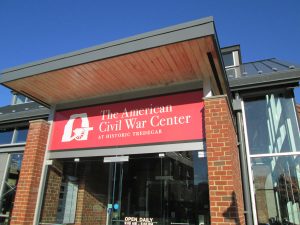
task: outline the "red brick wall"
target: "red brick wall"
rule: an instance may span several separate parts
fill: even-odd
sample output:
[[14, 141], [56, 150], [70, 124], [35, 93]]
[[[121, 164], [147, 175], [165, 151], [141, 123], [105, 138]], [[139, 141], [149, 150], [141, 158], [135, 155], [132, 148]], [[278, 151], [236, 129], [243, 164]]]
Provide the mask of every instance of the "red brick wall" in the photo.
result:
[[41, 222], [46, 223], [55, 223], [56, 221], [58, 207], [59, 203], [59, 199], [60, 191], [62, 180], [62, 164], [56, 160], [53, 160], [53, 165], [49, 167], [47, 178], [47, 183], [45, 187], [45, 192], [44, 196], [42, 209], [41, 214]]
[[26, 144], [24, 152], [23, 160], [16, 194], [14, 206], [12, 214], [11, 225], [32, 225], [33, 223], [34, 215], [39, 187], [43, 162], [46, 148], [47, 140], [48, 136], [49, 126], [48, 122], [42, 120], [30, 121], [30, 125]]
[[230, 112], [226, 96], [218, 96], [210, 98], [205, 98], [205, 126], [207, 151], [208, 169], [210, 203], [211, 223], [213, 225], [218, 225], [245, 224], [243, 209], [244, 209], [241, 178], [240, 171], [239, 157], [236, 134], [233, 123], [233, 119]]
[[[100, 198], [95, 196], [95, 190], [93, 191], [89, 187], [95, 182], [99, 182], [94, 176], [90, 166], [85, 166], [84, 170], [80, 177], [78, 194], [77, 199], [76, 216], [75, 221], [75, 225], [106, 225], [106, 208], [107, 202], [101, 202]], [[107, 184], [103, 184], [106, 186], [107, 188]]]
[[89, 192], [84, 184], [80, 184], [79, 187], [77, 204], [76, 217], [75, 225], [105, 225], [106, 223], [106, 209], [105, 205], [100, 202], [91, 192]]

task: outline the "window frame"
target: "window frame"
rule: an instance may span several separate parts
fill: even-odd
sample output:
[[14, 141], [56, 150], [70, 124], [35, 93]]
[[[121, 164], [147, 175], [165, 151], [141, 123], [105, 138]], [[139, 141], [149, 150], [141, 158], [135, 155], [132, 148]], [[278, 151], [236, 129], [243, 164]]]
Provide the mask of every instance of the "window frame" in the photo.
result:
[[[248, 172], [248, 177], [250, 189], [250, 195], [252, 206], [252, 211], [253, 221], [255, 225], [258, 225], [258, 218], [256, 202], [255, 195], [254, 178], [254, 174], [252, 168], [252, 161], [251, 163], [252, 158], [265, 158], [270, 157], [291, 156], [298, 156], [300, 155], [300, 151], [290, 152], [272, 153], [254, 154], [250, 154], [250, 149], [248, 136], [248, 132], [246, 116], [245, 107], [245, 100], [248, 96], [247, 95], [242, 97], [241, 102], [242, 113], [243, 123], [244, 131], [243, 129], [244, 134], [246, 151], [246, 156]], [[291, 98], [293, 102], [293, 107], [297, 123], [298, 133], [299, 131], [299, 118], [297, 114], [296, 109], [294, 95], [292, 95]], [[262, 96], [274, 94], [279, 92], [284, 93], [284, 91], [276, 90], [278, 91], [272, 92], [266, 92], [259, 94], [261, 95], [250, 96], [253, 97], [262, 97]]]
[[[33, 102], [32, 100], [25, 96], [21, 94], [15, 93], [14, 92], [11, 105], [16, 105], [28, 103]], [[25, 98], [24, 102], [18, 103], [17, 102], [18, 96], [23, 96]]]
[[[5, 195], [9, 193], [10, 192], [4, 193], [4, 192], [6, 184], [9, 178], [10, 170], [12, 163], [13, 155], [22, 155], [20, 169], [17, 180], [19, 180], [20, 176], [20, 172], [22, 168], [22, 164], [24, 157], [24, 150], [22, 151], [18, 150], [20, 151], [8, 151], [3, 153], [8, 155], [7, 156], [6, 162], [4, 168], [5, 168], [3, 172], [3, 178], [4, 179], [0, 180], [0, 207], [2, 204], [2, 202]], [[9, 214], [9, 217], [4, 216], [4, 218], [8, 218], [7, 219], [11, 217], [11, 211]], [[14, 199], [10, 204], [14, 205]], [[16, 191], [16, 189], [13, 189], [9, 192], [13, 191], [17, 192]], [[16, 183], [15, 187], [19, 186], [18, 185], [18, 183]], [[14, 198], [15, 200], [15, 197], [16, 193], [14, 193]], [[0, 213], [3, 217], [1, 210]], [[3, 154], [1, 151], [0, 154]]]
[[[28, 134], [29, 127], [27, 126], [18, 126], [16, 127], [11, 128], [13, 129], [13, 132], [12, 137], [10, 143], [0, 144], [0, 148], [2, 147], [16, 145], [24, 145], [26, 143], [27, 137], [26, 135], [26, 140], [23, 142], [16, 142], [18, 130], [24, 128], [28, 129], [27, 130], [27, 136]], [[10, 129], [10, 127], [7, 127], [7, 129]]]
[[233, 65], [230, 65], [226, 66], [224, 62], [224, 66], [226, 70], [227, 69], [233, 68], [239, 66], [241, 62], [240, 63], [239, 53], [240, 55], [239, 51], [230, 51], [228, 52], [223, 52], [222, 55], [223, 63], [224, 61], [223, 55], [224, 57], [224, 55], [228, 55], [231, 54], [233, 61]]

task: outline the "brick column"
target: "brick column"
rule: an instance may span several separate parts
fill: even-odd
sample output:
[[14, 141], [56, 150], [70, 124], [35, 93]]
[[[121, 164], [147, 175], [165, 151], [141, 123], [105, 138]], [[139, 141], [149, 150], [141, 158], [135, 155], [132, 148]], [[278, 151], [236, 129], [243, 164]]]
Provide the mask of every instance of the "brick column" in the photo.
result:
[[233, 123], [232, 115], [228, 105], [227, 96], [215, 96], [217, 97], [206, 98], [204, 99], [205, 107], [205, 123], [206, 139], [208, 168], [209, 190], [211, 222], [212, 225], [221, 225], [245, 224], [244, 213], [244, 208], [240, 167], [236, 133]]
[[33, 223], [34, 216], [36, 204], [41, 175], [44, 157], [46, 148], [47, 140], [48, 136], [49, 126], [48, 122], [41, 120], [37, 120], [35, 121], [31, 121], [30, 124], [25, 148], [21, 170], [19, 180], [18, 182], [16, 195], [12, 214], [11, 225], [32, 225]]

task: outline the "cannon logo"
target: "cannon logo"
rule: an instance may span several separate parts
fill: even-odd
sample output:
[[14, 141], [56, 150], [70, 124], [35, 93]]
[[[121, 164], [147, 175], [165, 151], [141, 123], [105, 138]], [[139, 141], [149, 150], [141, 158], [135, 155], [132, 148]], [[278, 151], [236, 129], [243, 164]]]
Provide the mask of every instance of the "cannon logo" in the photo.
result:
[[[75, 140], [80, 141], [87, 140], [89, 131], [93, 130], [93, 127], [89, 127], [89, 121], [87, 115], [87, 113], [83, 113], [79, 114], [74, 114], [70, 116], [70, 118], [64, 128], [64, 133], [62, 138], [62, 142], [69, 142], [75, 139]], [[81, 119], [81, 127], [74, 128], [74, 124], [76, 119]]]

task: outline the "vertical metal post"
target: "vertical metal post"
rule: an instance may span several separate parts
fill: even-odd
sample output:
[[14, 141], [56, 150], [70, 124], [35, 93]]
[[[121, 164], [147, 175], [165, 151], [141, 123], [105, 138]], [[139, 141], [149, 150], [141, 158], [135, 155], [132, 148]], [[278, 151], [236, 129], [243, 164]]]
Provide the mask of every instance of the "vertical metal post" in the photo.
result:
[[[253, 218], [252, 211], [251, 196], [249, 180], [248, 178], [249, 174], [247, 162], [247, 158], [246, 151], [244, 135], [243, 122], [241, 111], [237, 111], [237, 126], [238, 130], [239, 146], [239, 152], [240, 160], [241, 172], [243, 189], [244, 205], [245, 203], [246, 224], [249, 225], [253, 225]], [[237, 94], [236, 99], [238, 101], [240, 100]]]
[[112, 198], [113, 193], [112, 188], [113, 184], [113, 180], [111, 180], [115, 178], [113, 178], [115, 162], [113, 163], [109, 163], [109, 168], [108, 185], [108, 199], [107, 197], [108, 202], [106, 216], [106, 225], [111, 225], [111, 213], [113, 201], [113, 196]]
[[242, 119], [241, 124], [244, 125], [243, 130], [245, 135], [243, 135], [244, 139], [245, 147], [245, 153], [247, 161], [246, 162], [248, 170], [247, 169], [248, 175], [248, 181], [249, 185], [250, 195], [252, 210], [252, 215], [253, 223], [254, 225], [258, 225], [257, 214], [256, 209], [255, 194], [254, 179], [252, 171], [251, 162], [250, 151], [249, 146], [248, 135], [246, 118], [245, 111], [244, 103], [245, 102], [241, 101], [242, 115]]
[[[4, 154], [7, 154], [6, 161], [5, 170], [4, 170], [2, 178], [3, 178], [1, 183], [1, 179], [0, 181], [0, 210], [2, 207], [2, 199], [4, 192], [6, 182], [9, 172], [10, 163], [11, 159], [11, 154], [7, 153]], [[1, 210], [0, 212], [1, 214]]]

